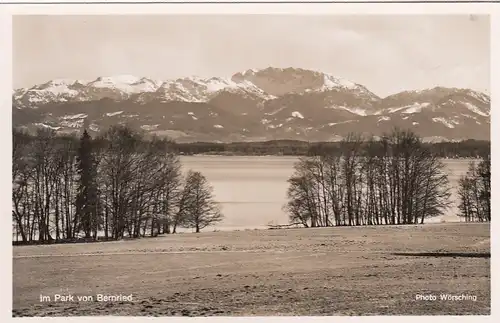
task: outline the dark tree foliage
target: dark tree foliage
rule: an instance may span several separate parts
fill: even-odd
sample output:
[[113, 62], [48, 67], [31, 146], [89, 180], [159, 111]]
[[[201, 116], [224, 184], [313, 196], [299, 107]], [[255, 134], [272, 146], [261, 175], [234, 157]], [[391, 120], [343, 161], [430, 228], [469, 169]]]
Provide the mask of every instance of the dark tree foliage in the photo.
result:
[[100, 222], [101, 206], [99, 202], [97, 183], [97, 165], [93, 151], [92, 142], [91, 138], [85, 129], [80, 139], [76, 160], [77, 161], [76, 170], [78, 174], [78, 186], [76, 198], [76, 213], [80, 220], [81, 226], [86, 238], [90, 238], [92, 235], [94, 240], [96, 239], [98, 230], [100, 229]]

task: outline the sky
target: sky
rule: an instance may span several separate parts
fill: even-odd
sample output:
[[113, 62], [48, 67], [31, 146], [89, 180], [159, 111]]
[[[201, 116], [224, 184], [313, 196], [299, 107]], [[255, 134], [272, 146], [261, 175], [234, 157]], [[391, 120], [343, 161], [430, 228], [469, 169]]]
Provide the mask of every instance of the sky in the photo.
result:
[[363, 85], [381, 97], [407, 90], [417, 90], [439, 86], [468, 88], [490, 92], [490, 20], [488, 16], [468, 15], [328, 15], [321, 16], [279, 15], [249, 15], [112, 15], [78, 16], [65, 15], [53, 16], [13, 16], [13, 88], [28, 87], [56, 78], [92, 80], [98, 77], [127, 74], [162, 79], [170, 79], [195, 75], [203, 77], [227, 77], [250, 68], [293, 67], [323, 71]]

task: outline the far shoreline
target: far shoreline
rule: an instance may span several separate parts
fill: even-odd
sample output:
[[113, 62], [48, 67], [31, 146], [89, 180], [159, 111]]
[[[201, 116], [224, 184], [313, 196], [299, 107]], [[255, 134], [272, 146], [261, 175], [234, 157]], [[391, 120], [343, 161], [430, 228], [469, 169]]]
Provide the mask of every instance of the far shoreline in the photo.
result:
[[[307, 155], [275, 155], [271, 154], [261, 155], [239, 154], [220, 154], [216, 153], [212, 154], [203, 153], [199, 154], [179, 154], [179, 157], [183, 158], [190, 157], [239, 157], [252, 158], [265, 157], [289, 159], [297, 159], [307, 157], [314, 157]], [[440, 157], [440, 159], [445, 160], [480, 160], [480, 157]]]

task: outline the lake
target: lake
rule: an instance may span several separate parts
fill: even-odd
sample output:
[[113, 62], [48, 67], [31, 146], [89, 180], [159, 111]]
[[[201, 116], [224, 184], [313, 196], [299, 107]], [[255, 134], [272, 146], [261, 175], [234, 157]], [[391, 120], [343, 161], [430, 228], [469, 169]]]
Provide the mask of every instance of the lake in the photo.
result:
[[[218, 230], [239, 230], [261, 228], [267, 228], [267, 224], [288, 224], [288, 216], [281, 208], [286, 202], [286, 193], [288, 186], [287, 179], [293, 174], [293, 165], [299, 159], [295, 157], [271, 156], [182, 156], [181, 160], [185, 171], [189, 169], [202, 172], [214, 189], [215, 198], [221, 205], [225, 219], [214, 228]], [[459, 178], [466, 173], [470, 160], [446, 159], [445, 163], [452, 191], [453, 207], [447, 210], [443, 216], [426, 220], [426, 222], [457, 222], [461, 220], [457, 215], [457, 203], [456, 190]]]

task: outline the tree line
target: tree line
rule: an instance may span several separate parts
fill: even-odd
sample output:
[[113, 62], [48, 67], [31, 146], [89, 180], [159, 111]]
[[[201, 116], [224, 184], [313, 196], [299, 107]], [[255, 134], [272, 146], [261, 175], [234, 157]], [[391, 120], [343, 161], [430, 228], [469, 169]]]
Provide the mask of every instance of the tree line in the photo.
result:
[[[399, 224], [411, 224], [424, 223], [425, 219], [439, 215], [450, 206], [450, 187], [441, 157], [411, 131], [396, 129], [380, 138], [364, 138], [356, 134], [351, 134], [339, 143], [338, 149], [318, 149], [314, 155], [302, 157], [294, 166], [294, 172], [288, 181], [287, 202], [283, 209], [289, 214], [290, 223], [300, 224], [306, 227]], [[468, 218], [476, 218], [489, 219], [489, 192], [489, 180], [484, 176], [487, 166], [480, 166], [474, 173], [461, 181], [465, 183], [461, 197], [467, 199], [467, 204], [462, 203]], [[477, 193], [472, 200], [471, 191]], [[481, 181], [475, 180], [478, 175]]]
[[[237, 155], [244, 155], [248, 156], [257, 155], [273, 155], [296, 156], [313, 156], [328, 151], [332, 154], [339, 153], [344, 145], [340, 142], [309, 142], [294, 140], [273, 140], [264, 142], [244, 142], [222, 143], [203, 142], [179, 143], [174, 144], [176, 150], [180, 153], [185, 155], [202, 154]], [[489, 153], [490, 149], [490, 141], [468, 140], [457, 142], [422, 143], [420, 144], [430, 150], [432, 154], [442, 158], [476, 158]], [[385, 153], [383, 149], [379, 147], [374, 153], [382, 157]]]
[[60, 136], [51, 130], [41, 129], [33, 135], [14, 129], [13, 134], [12, 173], [12, 211], [15, 239], [26, 243], [33, 242], [72, 241], [82, 238], [86, 240], [114, 240], [130, 237], [134, 238], [176, 232], [177, 228], [193, 228], [196, 232], [223, 219], [219, 206], [214, 200], [213, 189], [202, 174], [191, 170], [183, 175], [178, 154], [169, 140], [155, 137], [150, 138], [125, 126], [113, 126], [96, 138], [92, 138], [85, 130], [80, 139], [70, 136]]

